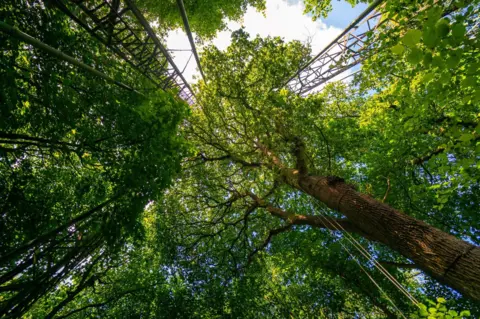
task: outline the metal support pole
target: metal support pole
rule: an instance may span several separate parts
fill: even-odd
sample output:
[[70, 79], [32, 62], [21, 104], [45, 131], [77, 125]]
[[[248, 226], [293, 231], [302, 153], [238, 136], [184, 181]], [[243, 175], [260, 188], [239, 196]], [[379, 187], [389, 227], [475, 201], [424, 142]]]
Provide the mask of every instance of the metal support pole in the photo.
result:
[[183, 0], [177, 0], [177, 2], [182, 18], [187, 35], [196, 61], [203, 80], [206, 82], [204, 74], [201, 66], [199, 57], [197, 53], [196, 47], [194, 41], [189, 24], [188, 19], [184, 5]]

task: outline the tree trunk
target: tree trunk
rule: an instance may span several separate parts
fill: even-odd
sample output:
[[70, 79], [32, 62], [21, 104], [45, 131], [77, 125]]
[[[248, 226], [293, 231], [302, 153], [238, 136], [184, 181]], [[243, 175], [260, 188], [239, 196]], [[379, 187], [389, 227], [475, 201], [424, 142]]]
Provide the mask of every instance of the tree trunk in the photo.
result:
[[358, 192], [350, 185], [345, 183], [342, 178], [334, 177], [309, 176], [302, 174], [297, 170], [291, 169], [282, 169], [282, 174], [286, 183], [295, 188], [308, 194], [324, 203], [328, 207], [342, 213], [352, 223], [377, 241], [386, 245], [414, 262], [417, 267], [441, 282], [457, 290], [466, 296], [476, 300], [480, 300], [480, 247], [468, 243], [397, 210], [373, 198]]

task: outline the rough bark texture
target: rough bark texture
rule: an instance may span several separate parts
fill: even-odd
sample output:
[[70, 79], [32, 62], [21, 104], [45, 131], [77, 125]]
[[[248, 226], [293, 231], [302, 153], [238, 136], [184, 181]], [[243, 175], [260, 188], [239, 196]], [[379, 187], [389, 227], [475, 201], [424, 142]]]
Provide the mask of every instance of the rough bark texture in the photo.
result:
[[342, 213], [353, 224], [369, 236], [393, 249], [414, 262], [417, 267], [441, 282], [446, 284], [473, 299], [480, 300], [480, 247], [470, 244], [390, 207], [382, 202], [356, 191], [352, 186], [345, 183], [340, 177], [326, 177], [303, 175], [298, 170], [282, 168], [282, 174], [287, 184], [310, 195], [324, 203], [330, 208]]

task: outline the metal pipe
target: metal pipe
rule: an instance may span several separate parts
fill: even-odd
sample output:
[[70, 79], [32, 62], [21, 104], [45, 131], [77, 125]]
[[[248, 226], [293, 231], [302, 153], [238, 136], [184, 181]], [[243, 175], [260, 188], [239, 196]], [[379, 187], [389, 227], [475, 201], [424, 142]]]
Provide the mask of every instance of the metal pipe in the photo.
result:
[[181, 14], [185, 29], [196, 61], [203, 80], [206, 82], [204, 74], [201, 66], [199, 57], [197, 53], [196, 47], [194, 41], [189, 24], [188, 18], [186, 14], [186, 11], [184, 5], [183, 0], [177, 0], [177, 3]]

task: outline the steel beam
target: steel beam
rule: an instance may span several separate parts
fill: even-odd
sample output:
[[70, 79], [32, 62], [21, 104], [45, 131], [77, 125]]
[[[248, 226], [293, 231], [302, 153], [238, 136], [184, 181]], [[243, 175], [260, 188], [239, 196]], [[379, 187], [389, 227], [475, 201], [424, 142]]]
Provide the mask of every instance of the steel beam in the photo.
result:
[[73, 20], [117, 55], [162, 89], [177, 89], [179, 96], [190, 104], [194, 104], [194, 95], [191, 88], [174, 62], [168, 51], [163, 45], [141, 12], [131, 0], [54, 0], [53, 3]]
[[185, 31], [188, 37], [191, 47], [194, 56], [200, 73], [205, 83], [205, 77], [201, 66], [199, 57], [196, 48], [194, 40], [191, 31], [183, 0], [177, 0], [177, 4], [179, 8], [181, 14], [185, 29]]
[[304, 95], [310, 91], [325, 83], [329, 80], [360, 63], [363, 57], [362, 53], [369, 48], [365, 44], [368, 36], [373, 35], [381, 19], [381, 14], [375, 10], [384, 0], [377, 0], [371, 5], [356, 19], [336, 38], [325, 48], [319, 54], [314, 57], [293, 76], [284, 85], [294, 92], [300, 95]]

